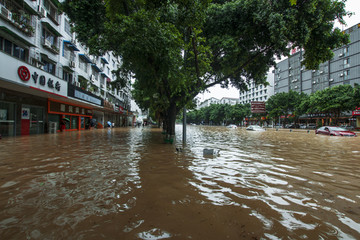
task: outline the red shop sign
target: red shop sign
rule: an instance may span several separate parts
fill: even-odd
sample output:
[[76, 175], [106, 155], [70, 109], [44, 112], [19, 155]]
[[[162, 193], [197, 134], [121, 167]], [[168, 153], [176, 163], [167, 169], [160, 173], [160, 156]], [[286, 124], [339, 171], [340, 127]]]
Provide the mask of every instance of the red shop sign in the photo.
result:
[[24, 81], [28, 81], [30, 78], [30, 72], [27, 67], [23, 66], [20, 66], [18, 69], [18, 74], [21, 80]]

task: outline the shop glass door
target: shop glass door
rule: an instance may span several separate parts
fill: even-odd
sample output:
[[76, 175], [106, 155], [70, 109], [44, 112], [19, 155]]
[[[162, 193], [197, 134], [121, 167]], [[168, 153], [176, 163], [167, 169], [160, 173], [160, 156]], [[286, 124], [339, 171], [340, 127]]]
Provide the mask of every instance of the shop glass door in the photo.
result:
[[40, 134], [44, 133], [44, 108], [40, 107], [30, 106], [30, 134]]
[[15, 105], [14, 103], [0, 102], [0, 134], [3, 136], [15, 136]]

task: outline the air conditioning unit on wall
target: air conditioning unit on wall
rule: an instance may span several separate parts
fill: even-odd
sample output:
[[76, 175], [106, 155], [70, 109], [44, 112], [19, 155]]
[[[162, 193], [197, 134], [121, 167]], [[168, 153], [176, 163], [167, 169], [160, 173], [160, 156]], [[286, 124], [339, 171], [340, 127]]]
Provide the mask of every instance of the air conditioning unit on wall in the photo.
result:
[[38, 13], [39, 13], [41, 17], [46, 17], [47, 16], [47, 12], [43, 6], [39, 6], [39, 8]]
[[46, 39], [45, 38], [44, 44], [46, 47], [51, 48], [51, 42]]
[[12, 16], [12, 13], [4, 6], [0, 4], [0, 14], [4, 17], [10, 20], [11, 20]]

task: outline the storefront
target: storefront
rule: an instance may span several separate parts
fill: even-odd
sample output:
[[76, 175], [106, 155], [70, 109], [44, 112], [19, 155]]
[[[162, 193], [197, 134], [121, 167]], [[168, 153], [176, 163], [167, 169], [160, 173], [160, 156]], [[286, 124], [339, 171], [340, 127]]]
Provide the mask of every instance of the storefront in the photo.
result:
[[90, 121], [93, 115], [93, 110], [89, 108], [82, 106], [61, 101], [52, 99], [48, 99], [48, 124], [57, 131], [60, 131], [60, 124], [62, 121], [65, 123], [65, 127], [64, 131], [75, 131], [89, 129], [90, 127]]
[[360, 129], [360, 107], [357, 107], [353, 112], [352, 110], [352, 115], [353, 119], [352, 117], [353, 122], [355, 122], [355, 126], [354, 127], [358, 129]]
[[0, 92], [0, 134], [3, 136], [15, 136], [47, 133], [48, 129], [47, 118], [46, 111], [47, 113], [48, 97], [51, 96], [61, 98], [66, 98], [67, 92], [67, 82], [59, 78], [54, 75], [44, 71], [18, 59], [10, 57], [0, 51], [0, 59], [7, 59], [0, 66], [0, 71], [1, 75], [0, 79], [1, 83]]
[[46, 116], [45, 112], [47, 99], [23, 93], [0, 88], [0, 132], [1, 136], [17, 136], [24, 135], [41, 134], [46, 132], [47, 125], [45, 124]]
[[16, 117], [15, 110], [15, 103], [0, 101], [0, 135], [3, 136], [14, 136], [15, 134], [15, 115]]

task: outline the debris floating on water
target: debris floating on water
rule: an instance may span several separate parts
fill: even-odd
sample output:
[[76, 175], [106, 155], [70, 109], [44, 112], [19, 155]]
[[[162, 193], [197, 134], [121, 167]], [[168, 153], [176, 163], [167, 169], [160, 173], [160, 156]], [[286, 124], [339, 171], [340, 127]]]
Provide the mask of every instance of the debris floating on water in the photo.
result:
[[212, 149], [204, 149], [203, 151], [203, 155], [213, 155], [211, 156], [219, 155], [220, 150]]

